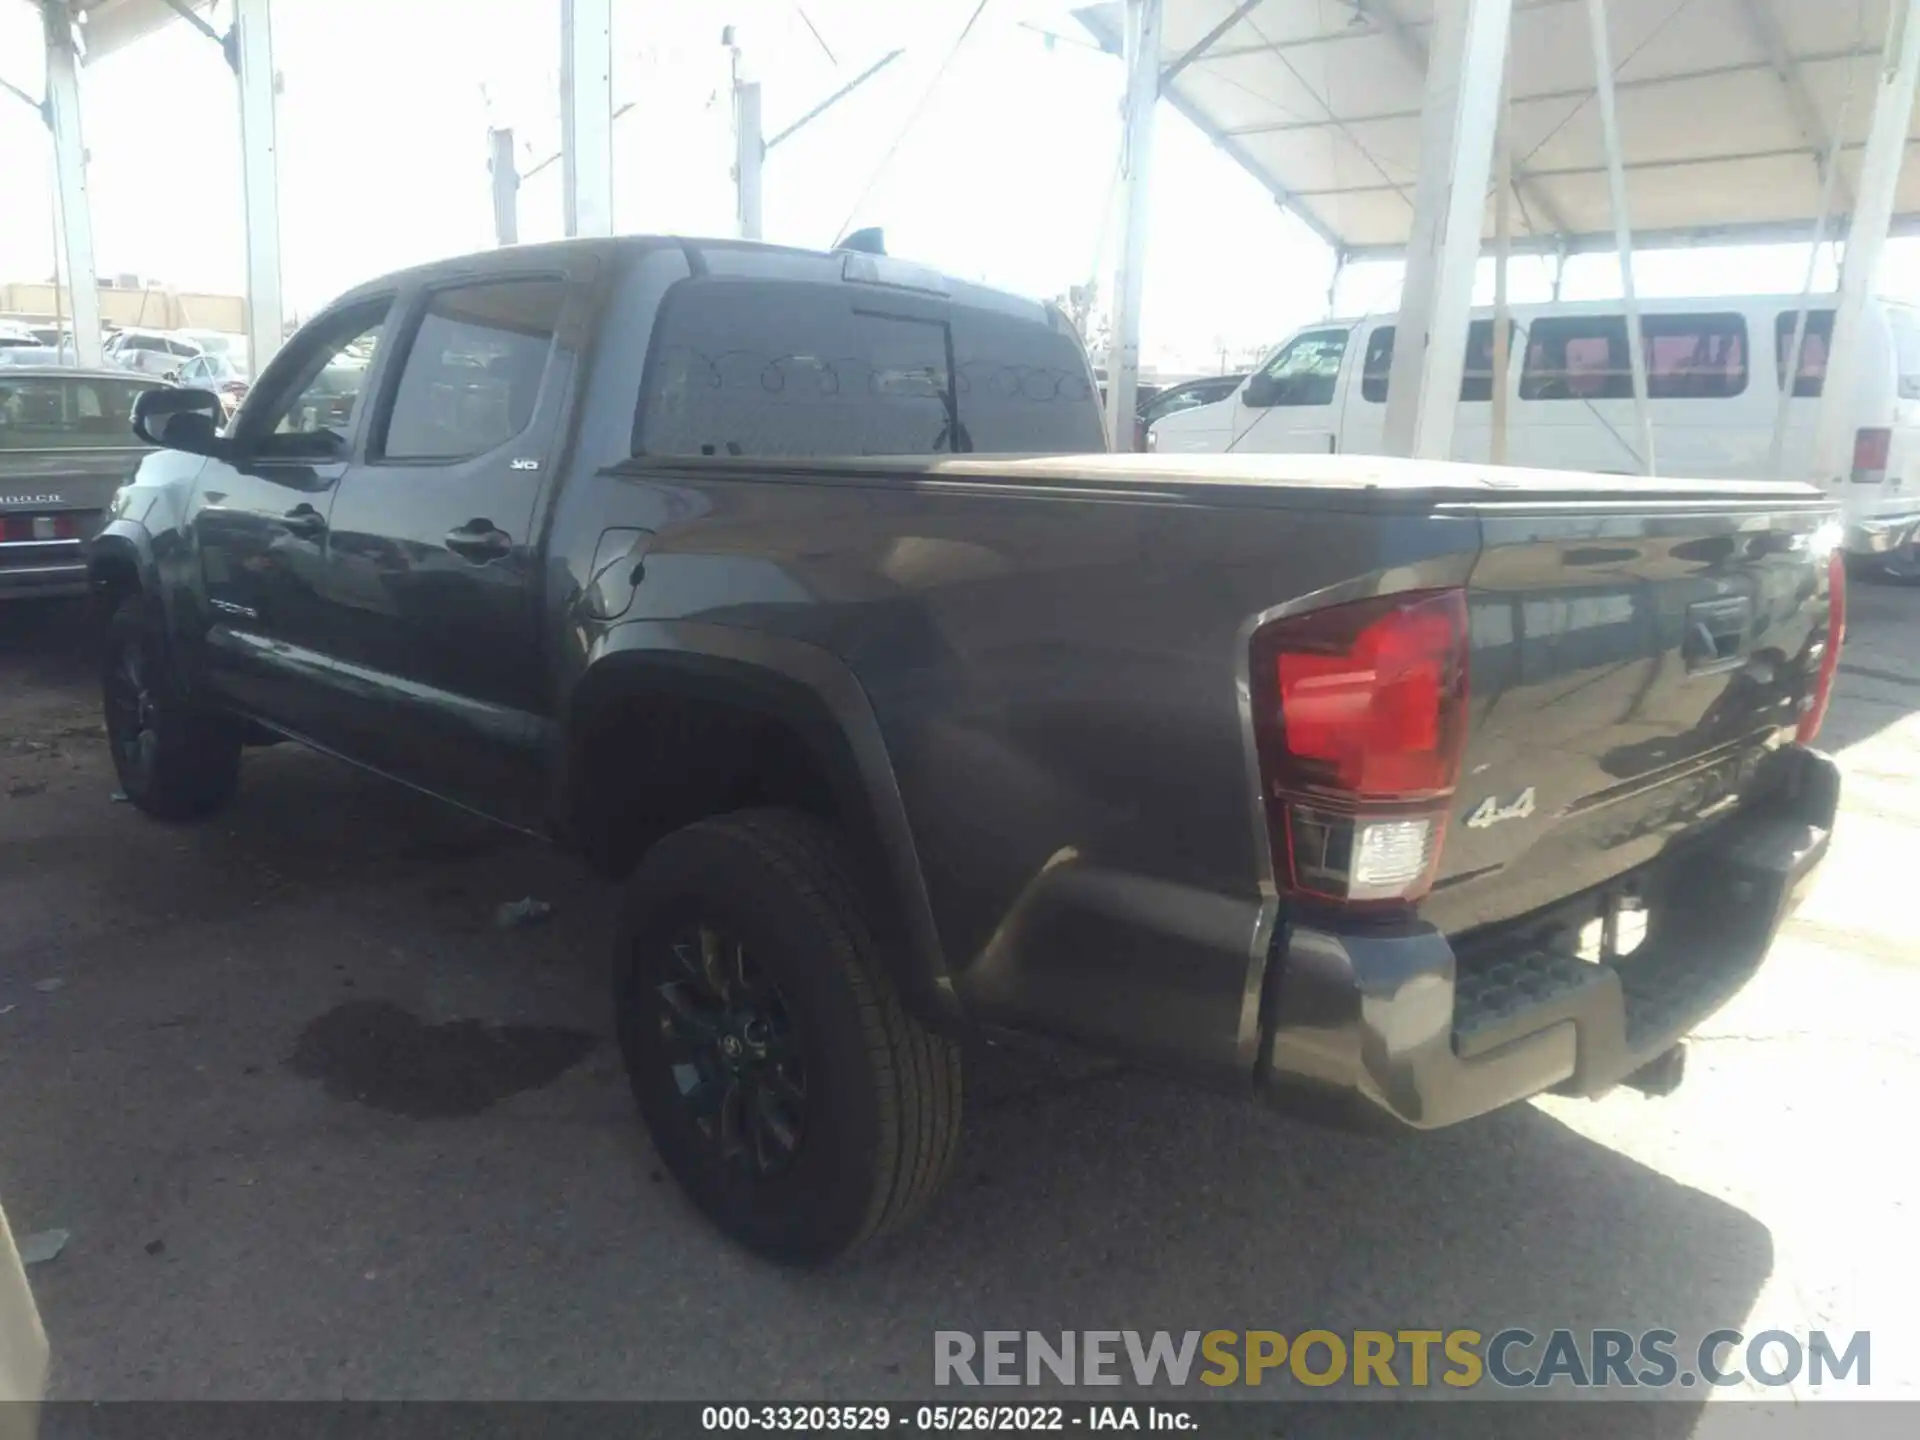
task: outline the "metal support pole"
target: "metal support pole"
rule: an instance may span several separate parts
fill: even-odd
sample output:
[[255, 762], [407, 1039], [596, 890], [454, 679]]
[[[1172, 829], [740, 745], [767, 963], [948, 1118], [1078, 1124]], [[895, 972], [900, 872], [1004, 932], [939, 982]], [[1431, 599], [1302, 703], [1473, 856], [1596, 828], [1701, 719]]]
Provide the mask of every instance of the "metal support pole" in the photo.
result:
[[1124, 56], [1128, 74], [1120, 173], [1122, 191], [1120, 256], [1113, 289], [1110, 344], [1107, 360], [1107, 435], [1111, 450], [1132, 450], [1139, 365], [1139, 332], [1147, 234], [1150, 168], [1155, 114], [1159, 95], [1161, 0], [1127, 0]]
[[1556, 248], [1551, 285], [1551, 301], [1557, 305], [1561, 300], [1568, 254], [1566, 243], [1562, 240]]
[[1615, 99], [1613, 68], [1605, 0], [1587, 0], [1589, 28], [1596, 74], [1596, 99], [1607, 163], [1611, 204], [1625, 312], [1632, 389], [1642, 471], [1649, 476], [1658, 473], [1648, 396], [1646, 361], [1632, 259], [1632, 233]]
[[489, 131], [491, 187], [496, 244], [505, 247], [518, 242], [517, 216], [517, 193], [520, 183], [514, 145], [514, 131], [510, 128], [497, 128]]
[[77, 70], [71, 14], [63, 0], [43, 0], [42, 14], [46, 45], [46, 114], [53, 136], [60, 227], [73, 321], [76, 364], [97, 367], [103, 363], [99, 299], [94, 260], [85, 150], [81, 132]]
[[734, 90], [736, 213], [740, 238], [754, 240], [763, 239], [762, 218], [763, 189], [762, 174], [766, 148], [763, 139], [760, 83], [735, 79]]
[[1332, 319], [1337, 313], [1339, 287], [1347, 261], [1347, 255], [1344, 249], [1335, 251], [1334, 262], [1328, 284], [1326, 298], [1326, 318]]
[[1451, 456], [1475, 274], [1479, 254], [1513, 0], [1457, 0], [1437, 10], [1422, 109], [1420, 159], [1414, 194], [1414, 215], [1389, 381], [1383, 441], [1386, 454], [1445, 460]]
[[1840, 152], [1845, 133], [1848, 105], [1844, 102], [1824, 159], [1822, 197], [1795, 316], [1789, 348], [1779, 389], [1779, 399], [1770, 446], [1767, 475], [1783, 479], [1785, 441], [1804, 348], [1809, 298], [1817, 276], [1821, 246], [1825, 240], [1836, 196]]
[[277, 188], [276, 89], [270, 21], [270, 0], [235, 0], [234, 31], [227, 48], [237, 74], [240, 96], [243, 183], [247, 262], [247, 317], [250, 357], [253, 373], [258, 375], [283, 342], [283, 300]]
[[613, 234], [611, 0], [561, 0], [562, 48], [561, 92], [563, 181], [565, 234], [569, 236], [607, 236]]
[[1920, 0], [1893, 0], [1878, 74], [1870, 128], [1858, 175], [1855, 207], [1849, 232], [1814, 441], [1814, 481], [1832, 486], [1850, 477], [1856, 420], [1854, 388], [1859, 367], [1860, 331], [1865, 304], [1876, 290], [1881, 259], [1891, 221], [1920, 71]]
[[1494, 286], [1491, 355], [1491, 429], [1489, 459], [1495, 466], [1508, 464], [1510, 363], [1508, 275], [1511, 253], [1512, 151], [1511, 128], [1511, 57], [1510, 52], [1503, 73], [1495, 156], [1495, 225]]

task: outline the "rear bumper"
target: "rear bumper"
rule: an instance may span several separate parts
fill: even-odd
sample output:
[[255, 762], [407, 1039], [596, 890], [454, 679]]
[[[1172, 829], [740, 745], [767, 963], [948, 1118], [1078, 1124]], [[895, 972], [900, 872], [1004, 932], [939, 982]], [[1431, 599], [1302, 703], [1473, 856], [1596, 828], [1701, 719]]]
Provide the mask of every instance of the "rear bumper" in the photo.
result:
[[77, 553], [72, 560], [36, 560], [30, 563], [0, 565], [0, 602], [10, 599], [82, 596], [89, 592], [87, 563]]
[[1280, 1104], [1337, 1120], [1428, 1129], [1449, 1125], [1546, 1090], [1595, 1096], [1666, 1052], [1751, 978], [1826, 850], [1838, 799], [1838, 768], [1824, 755], [1795, 747], [1773, 758], [1782, 768], [1766, 800], [1635, 876], [1648, 896], [1649, 932], [1637, 951], [1613, 963], [1589, 963], [1551, 937], [1596, 896], [1586, 896], [1493, 934], [1452, 941], [1429, 925], [1414, 924], [1392, 933], [1343, 934], [1296, 925], [1277, 940], [1264, 1016], [1260, 1074], [1262, 1092]]

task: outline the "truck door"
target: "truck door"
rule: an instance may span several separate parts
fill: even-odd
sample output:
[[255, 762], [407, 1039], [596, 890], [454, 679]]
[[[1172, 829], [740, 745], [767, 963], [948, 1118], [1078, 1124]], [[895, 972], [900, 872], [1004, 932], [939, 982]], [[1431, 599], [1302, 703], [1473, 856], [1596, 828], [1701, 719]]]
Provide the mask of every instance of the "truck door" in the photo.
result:
[[324, 590], [333, 685], [352, 716], [344, 753], [503, 819], [528, 824], [538, 819], [544, 675], [540, 665], [537, 515], [551, 472], [575, 357], [566, 336], [585, 327], [587, 301], [561, 270], [529, 268], [494, 265], [422, 291], [409, 302], [361, 461], [343, 477], [331, 516]]
[[1253, 376], [1235, 396], [1233, 436], [1225, 448], [1236, 453], [1334, 453], [1340, 426], [1340, 376], [1351, 333], [1345, 327], [1311, 330], [1298, 335]]
[[235, 422], [232, 458], [209, 460], [200, 476], [190, 521], [206, 607], [205, 652], [209, 678], [239, 709], [327, 743], [311, 659], [326, 650], [326, 607], [321, 599], [328, 520], [338, 487], [367, 421], [366, 403], [394, 296], [381, 295], [316, 321], [275, 357]]

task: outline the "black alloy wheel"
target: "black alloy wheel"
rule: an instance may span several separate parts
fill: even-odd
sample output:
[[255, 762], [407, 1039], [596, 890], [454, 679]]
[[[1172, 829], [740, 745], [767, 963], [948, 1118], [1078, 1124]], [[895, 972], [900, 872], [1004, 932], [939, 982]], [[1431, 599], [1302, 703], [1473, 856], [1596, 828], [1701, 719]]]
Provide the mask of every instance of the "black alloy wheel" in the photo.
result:
[[745, 943], [715, 922], [692, 920], [673, 933], [655, 956], [662, 1048], [678, 1098], [723, 1163], [743, 1167], [756, 1176], [772, 1176], [790, 1166], [805, 1136], [806, 1102], [805, 1070], [791, 1014], [778, 988], [754, 962]]

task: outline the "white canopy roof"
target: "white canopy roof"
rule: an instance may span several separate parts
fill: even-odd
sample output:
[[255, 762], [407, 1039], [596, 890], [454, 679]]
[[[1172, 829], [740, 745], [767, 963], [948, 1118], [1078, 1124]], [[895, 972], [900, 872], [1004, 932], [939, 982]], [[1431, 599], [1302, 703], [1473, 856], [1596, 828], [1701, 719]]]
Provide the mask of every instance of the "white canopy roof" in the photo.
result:
[[[1869, 122], [1889, 0], [1608, 0], [1623, 155], [1636, 246], [1810, 238], [1821, 207], [1823, 158], [1836, 129], [1843, 137], [1834, 222], [1843, 230]], [[1404, 250], [1411, 226], [1428, 35], [1436, 0], [1164, 0], [1162, 94], [1329, 244], [1352, 258], [1390, 257]], [[1596, 110], [1585, 0], [1514, 0], [1512, 39], [1515, 248], [1536, 250], [1613, 248], [1605, 157]], [[1894, 233], [1920, 229], [1920, 151], [1909, 149], [1896, 200]], [[1074, 12], [1104, 48], [1120, 53], [1122, 6], [1107, 2]]]

